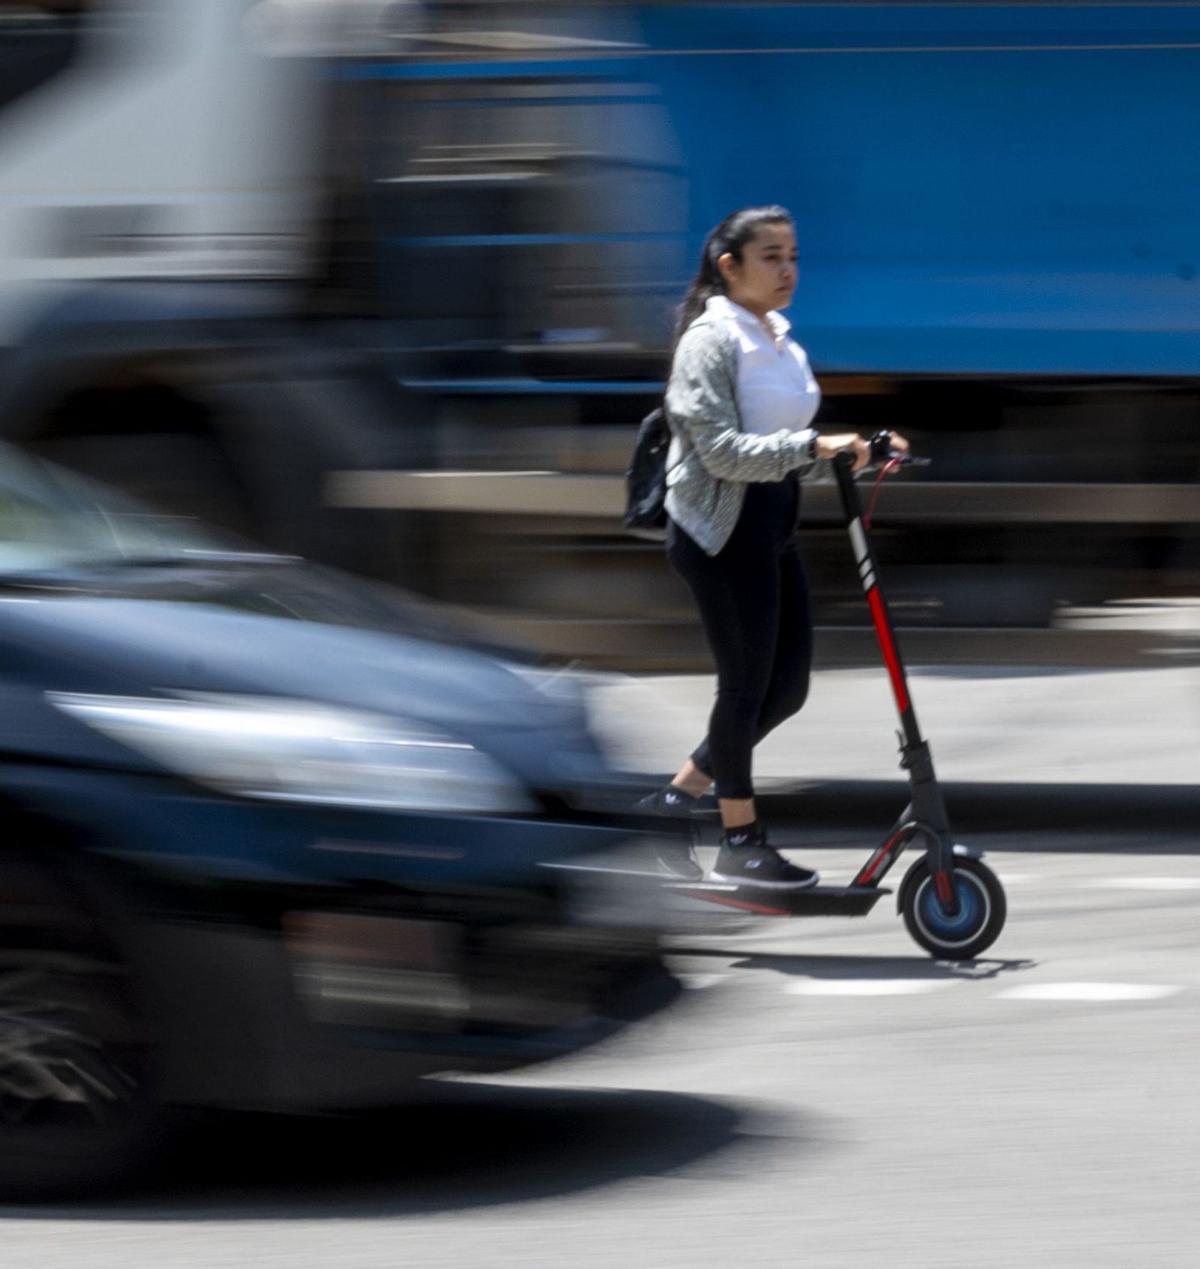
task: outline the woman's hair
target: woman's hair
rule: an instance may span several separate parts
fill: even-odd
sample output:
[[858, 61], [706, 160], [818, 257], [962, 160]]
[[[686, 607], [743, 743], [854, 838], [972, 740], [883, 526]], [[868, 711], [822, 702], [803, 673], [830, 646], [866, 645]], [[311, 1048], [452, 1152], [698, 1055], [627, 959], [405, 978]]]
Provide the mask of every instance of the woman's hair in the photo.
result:
[[699, 269], [677, 311], [673, 343], [677, 344], [681, 336], [704, 309], [708, 298], [725, 292], [725, 283], [717, 262], [727, 252], [740, 262], [743, 248], [763, 225], [779, 223], [794, 224], [792, 216], [783, 206], [767, 205], [740, 209], [730, 214], [709, 232], [703, 247]]

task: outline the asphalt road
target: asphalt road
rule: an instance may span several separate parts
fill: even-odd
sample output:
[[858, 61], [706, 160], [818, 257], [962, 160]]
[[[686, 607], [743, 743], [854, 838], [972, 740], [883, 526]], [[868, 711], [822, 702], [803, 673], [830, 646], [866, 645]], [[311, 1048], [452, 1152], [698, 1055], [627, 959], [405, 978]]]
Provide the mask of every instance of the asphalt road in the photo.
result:
[[[1009, 887], [1010, 924], [987, 960], [963, 966], [933, 964], [910, 943], [888, 900], [866, 921], [761, 922], [732, 930], [725, 918], [686, 918], [674, 940], [677, 965], [691, 989], [677, 1009], [585, 1055], [504, 1080], [447, 1087], [445, 1102], [354, 1123], [229, 1117], [195, 1132], [173, 1166], [132, 1194], [100, 1204], [0, 1211], [3, 1269], [276, 1267], [511, 1266], [680, 1266], [1148, 1267], [1200, 1264], [1200, 858], [1187, 835], [1149, 832], [1141, 836], [1008, 837], [981, 842]], [[810, 836], [805, 854], [830, 876], [847, 875], [861, 855]]]

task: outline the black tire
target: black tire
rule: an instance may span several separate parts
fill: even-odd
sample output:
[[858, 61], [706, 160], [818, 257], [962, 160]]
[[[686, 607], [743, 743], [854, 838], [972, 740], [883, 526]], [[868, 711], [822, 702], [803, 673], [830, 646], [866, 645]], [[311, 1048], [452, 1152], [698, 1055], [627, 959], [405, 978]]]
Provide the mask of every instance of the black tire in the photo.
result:
[[129, 968], [101, 931], [94, 912], [71, 882], [26, 854], [0, 853], [0, 1125], [0, 1197], [9, 1200], [43, 1200], [95, 1193], [125, 1179], [151, 1158], [162, 1140], [163, 1116], [152, 1095], [153, 1046], [139, 1014]]
[[986, 864], [971, 858], [956, 858], [954, 869], [960, 904], [959, 914], [953, 920], [945, 917], [937, 900], [932, 874], [926, 859], [922, 858], [911, 867], [903, 880], [898, 897], [898, 904], [909, 934], [924, 949], [938, 959], [961, 960], [974, 958], [991, 946], [1002, 931], [1006, 918], [1006, 897], [1000, 881]]

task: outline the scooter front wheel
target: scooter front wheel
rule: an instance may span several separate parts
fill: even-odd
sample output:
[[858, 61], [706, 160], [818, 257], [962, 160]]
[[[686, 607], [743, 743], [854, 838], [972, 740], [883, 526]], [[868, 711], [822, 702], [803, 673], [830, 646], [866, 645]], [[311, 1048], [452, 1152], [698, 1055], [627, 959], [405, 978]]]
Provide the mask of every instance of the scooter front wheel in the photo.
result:
[[959, 911], [951, 917], [944, 911], [937, 896], [932, 873], [926, 859], [919, 860], [910, 868], [901, 885], [898, 902], [908, 932], [921, 947], [939, 959], [971, 959], [990, 947], [1002, 930], [1006, 919], [1006, 902], [1004, 890], [998, 878], [986, 864], [971, 858], [959, 858], [954, 862], [954, 876]]

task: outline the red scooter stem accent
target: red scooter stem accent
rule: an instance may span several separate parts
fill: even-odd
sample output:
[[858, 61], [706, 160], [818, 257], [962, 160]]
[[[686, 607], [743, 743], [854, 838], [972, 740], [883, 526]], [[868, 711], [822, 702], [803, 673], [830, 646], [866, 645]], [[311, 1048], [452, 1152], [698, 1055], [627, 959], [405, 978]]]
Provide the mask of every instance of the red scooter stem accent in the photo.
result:
[[883, 600], [878, 587], [873, 587], [866, 595], [876, 633], [891, 683], [898, 711], [903, 716], [911, 706], [903, 671]]
[[[929, 747], [921, 735], [907, 682], [907, 678], [885, 598], [878, 582], [878, 566], [866, 529], [850, 454], [840, 454], [833, 460], [848, 531], [859, 574], [895, 700], [902, 730], [901, 763], [908, 773], [911, 787], [911, 820], [926, 840], [929, 868], [934, 877], [936, 894], [943, 911], [952, 918], [958, 912], [958, 898], [952, 879], [954, 865], [953, 846], [942, 796], [935, 776]], [[866, 885], [875, 884], [890, 864], [891, 852], [886, 850], [876, 869], [868, 865]], [[903, 466], [904, 456], [881, 454], [879, 458], [888, 465]]]

